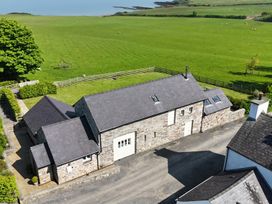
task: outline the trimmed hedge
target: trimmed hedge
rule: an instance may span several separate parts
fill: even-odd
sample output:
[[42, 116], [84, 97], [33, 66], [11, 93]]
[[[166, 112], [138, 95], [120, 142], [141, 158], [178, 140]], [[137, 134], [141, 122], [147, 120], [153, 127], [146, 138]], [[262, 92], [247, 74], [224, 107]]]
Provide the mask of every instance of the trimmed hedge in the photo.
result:
[[[3, 153], [6, 147], [6, 145], [8, 142], [6, 136], [4, 134], [2, 122], [2, 119], [0, 119], [0, 159], [3, 158]], [[0, 166], [0, 170], [1, 172], [1, 168]], [[1, 163], [1, 159], [0, 161]]]
[[25, 99], [30, 98], [47, 95], [48, 94], [56, 94], [57, 92], [57, 88], [54, 84], [47, 82], [43, 82], [33, 85], [28, 85], [23, 87], [19, 89], [19, 92], [20, 98]]
[[16, 181], [14, 176], [0, 176], [0, 203], [17, 203], [19, 195], [19, 192], [17, 188]]
[[7, 108], [10, 112], [13, 119], [18, 120], [18, 119], [21, 115], [21, 111], [16, 98], [14, 94], [11, 90], [12, 89], [4, 88], [2, 89], [1, 90], [1, 101], [3, 105], [4, 103], [5, 108]]
[[0, 82], [0, 87], [5, 86], [7, 86], [12, 85], [18, 83], [15, 81], [2, 81], [4, 82]]

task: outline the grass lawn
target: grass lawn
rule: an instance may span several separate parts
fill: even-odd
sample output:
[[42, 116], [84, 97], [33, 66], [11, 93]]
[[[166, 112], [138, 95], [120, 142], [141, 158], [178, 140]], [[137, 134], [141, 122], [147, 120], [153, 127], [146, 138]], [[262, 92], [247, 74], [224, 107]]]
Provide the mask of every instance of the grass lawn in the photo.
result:
[[228, 89], [220, 87], [216, 87], [216, 86], [200, 82], [199, 81], [200, 86], [202, 86], [204, 88], [211, 89], [215, 88], [219, 88], [224, 91], [224, 93], [228, 96], [235, 98], [244, 100], [248, 100], [249, 99], [251, 95], [246, 94], [235, 91]]
[[[52, 97], [59, 100], [72, 105], [76, 102], [83, 96], [107, 91], [121, 88], [149, 81], [163, 78], [168, 76], [170, 75], [154, 72], [152, 73], [137, 74], [133, 75], [127, 76], [117, 78], [117, 80], [110, 79], [106, 79], [86, 82], [82, 82], [77, 84], [62, 88], [58, 88], [58, 93], [55, 95], [49, 95]], [[38, 98], [25, 99], [24, 101], [28, 108], [30, 108], [38, 102], [41, 98], [42, 97], [36, 97]]]
[[[58, 17], [36, 16], [8, 16], [26, 25], [33, 30], [34, 36], [42, 51], [45, 61], [40, 72], [27, 75], [31, 79], [48, 80], [53, 81], [66, 79], [78, 76], [104, 73], [157, 66], [178, 70], [184, 70], [185, 65], [189, 65], [193, 73], [215, 79], [236, 83], [252, 83], [257, 85], [271, 81], [272, 67], [271, 52], [272, 54], [271, 39], [272, 27], [270, 23], [240, 20], [196, 18], [174, 18], [140, 17]], [[243, 76], [245, 65], [251, 57], [258, 54], [263, 68], [258, 75]], [[57, 69], [53, 68], [63, 59], [72, 65], [70, 69]]]
[[196, 11], [198, 16], [209, 15], [237, 15], [252, 16], [259, 15], [263, 12], [271, 12], [272, 6], [272, 5], [241, 5], [237, 6], [215, 6], [209, 7], [205, 6], [193, 7], [189, 7], [183, 6], [168, 8], [157, 8], [148, 10], [144, 10], [133, 12], [132, 13], [140, 14], [159, 15], [157, 14], [178, 15], [189, 15]]
[[[272, 3], [272, 1], [270, 0], [189, 0], [189, 4], [200, 5], [209, 5], [229, 5], [244, 4], [248, 4], [265, 3]], [[183, 0], [179, 0], [181, 1]]]

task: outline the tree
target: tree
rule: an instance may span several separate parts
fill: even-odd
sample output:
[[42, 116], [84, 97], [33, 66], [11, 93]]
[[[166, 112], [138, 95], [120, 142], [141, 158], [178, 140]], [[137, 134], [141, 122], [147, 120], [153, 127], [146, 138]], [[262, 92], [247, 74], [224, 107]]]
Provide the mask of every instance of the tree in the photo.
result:
[[250, 73], [254, 73], [253, 72], [256, 68], [259, 63], [259, 60], [258, 55], [254, 55], [256, 56], [251, 57], [250, 62], [249, 61], [246, 65], [246, 71], [245, 73], [247, 74], [249, 70]]
[[3, 18], [0, 21], [0, 68], [2, 68], [5, 79], [18, 79], [20, 75], [26, 74], [31, 72], [32, 73], [39, 69], [43, 61], [40, 51], [34, 40], [31, 30], [27, 29], [26, 27], [19, 24], [16, 21]]

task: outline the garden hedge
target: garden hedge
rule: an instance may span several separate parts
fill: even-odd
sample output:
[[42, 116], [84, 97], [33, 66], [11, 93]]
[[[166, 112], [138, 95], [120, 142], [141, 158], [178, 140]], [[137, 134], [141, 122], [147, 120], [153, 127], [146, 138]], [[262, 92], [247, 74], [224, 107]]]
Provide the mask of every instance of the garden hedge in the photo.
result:
[[5, 107], [3, 108], [7, 108], [10, 112], [13, 119], [18, 120], [18, 119], [21, 115], [21, 111], [16, 98], [14, 94], [11, 90], [12, 89], [4, 88], [2, 89], [1, 90], [1, 102]]
[[16, 185], [16, 181], [14, 176], [1, 176], [0, 174], [0, 203], [17, 203], [19, 194], [19, 192]]
[[236, 110], [243, 108], [245, 109], [246, 114], [249, 114], [250, 108], [250, 101], [246, 100], [239, 99], [229, 96], [228, 97], [229, 99], [233, 105], [232, 108]]
[[54, 84], [47, 82], [43, 82], [36, 84], [32, 85], [28, 85], [21, 88], [20, 88], [19, 92], [20, 98], [25, 99], [30, 98], [47, 95], [48, 94], [56, 94], [57, 92], [57, 88]]

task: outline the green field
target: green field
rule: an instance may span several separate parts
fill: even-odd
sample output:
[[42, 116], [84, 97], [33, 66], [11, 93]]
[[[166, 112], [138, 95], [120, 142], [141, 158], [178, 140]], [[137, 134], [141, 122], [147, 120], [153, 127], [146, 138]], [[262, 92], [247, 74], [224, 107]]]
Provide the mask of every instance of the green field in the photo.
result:
[[[189, 6], [190, 4], [193, 5], [229, 5], [246, 4], [250, 4], [267, 3], [272, 3], [272, 1], [270, 0], [189, 0]], [[180, 0], [181, 2], [184, 0]]]
[[144, 10], [133, 12], [131, 14], [152, 15], [189, 15], [193, 13], [194, 11], [198, 13], [196, 14], [200, 16], [209, 15], [223, 15], [250, 16], [254, 16], [259, 15], [263, 12], [271, 12], [272, 10], [272, 4], [270, 5], [252, 5], [230, 6], [217, 6], [207, 7], [203, 6], [193, 7], [182, 6], [169, 8], [157, 8], [148, 10]]
[[[34, 16], [10, 16], [32, 29], [36, 40], [42, 50], [45, 61], [40, 72], [27, 75], [31, 79], [49, 80], [53, 81], [66, 79], [78, 76], [105, 73], [154, 66], [164, 67], [177, 70], [184, 70], [185, 65], [189, 65], [193, 73], [211, 78], [239, 84], [252, 83], [257, 86], [267, 82], [271, 82], [272, 75], [271, 40], [272, 26], [268, 23], [240, 20], [196, 18], [169, 18], [147, 17], [56, 17]], [[245, 65], [252, 56], [259, 54], [261, 68], [255, 74], [244, 76]], [[71, 69], [57, 69], [53, 68], [63, 59], [71, 64]]]
[[[55, 95], [49, 95], [52, 97], [59, 100], [69, 104], [72, 105], [76, 102], [82, 97], [86, 95], [94, 94], [125, 87], [153, 80], [160, 79], [166, 77], [170, 76], [169, 75], [156, 72], [149, 72], [151, 73], [137, 74], [132, 75], [128, 76], [125, 76], [117, 78], [117, 80], [109, 79], [98, 80], [78, 83], [71, 86], [60, 88], [58, 88], [58, 93]], [[37, 98], [25, 99], [24, 101], [28, 108], [30, 108], [35, 104], [42, 98], [40, 97], [35, 97]]]

